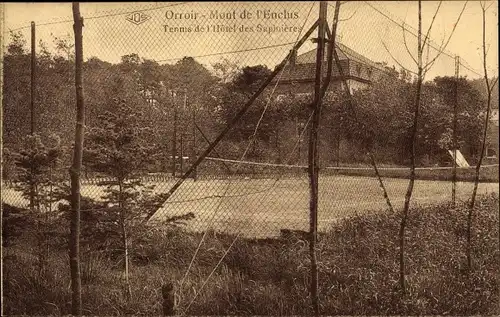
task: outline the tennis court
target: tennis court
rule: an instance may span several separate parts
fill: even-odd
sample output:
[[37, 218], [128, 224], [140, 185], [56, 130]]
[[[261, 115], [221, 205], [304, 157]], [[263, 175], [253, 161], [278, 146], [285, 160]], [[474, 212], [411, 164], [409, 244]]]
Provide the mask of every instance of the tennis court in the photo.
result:
[[[205, 230], [210, 227], [216, 230], [233, 233], [241, 232], [244, 236], [270, 236], [279, 235], [281, 229], [309, 230], [309, 191], [307, 178], [285, 179], [277, 181], [270, 179], [219, 181], [189, 181], [181, 187], [157, 213], [155, 217], [179, 215], [188, 212], [193, 212], [197, 218], [188, 226], [194, 230]], [[343, 218], [375, 211], [384, 211], [387, 207], [377, 178], [341, 176], [320, 176], [319, 191], [319, 206], [318, 211], [319, 231], [325, 231], [330, 225]], [[417, 204], [422, 205], [445, 202], [451, 199], [451, 182], [416, 180], [412, 199], [413, 205]], [[408, 179], [385, 179], [384, 182], [395, 209], [400, 210], [403, 206]], [[467, 200], [472, 193], [473, 183], [457, 183], [457, 199]], [[498, 192], [498, 183], [480, 183], [479, 194]]]
[[[211, 228], [217, 231], [236, 233], [251, 237], [265, 237], [279, 235], [281, 229], [308, 230], [309, 220], [309, 190], [307, 176], [282, 179], [263, 178], [255, 179], [203, 179], [195, 181], [191, 179], [186, 180], [183, 184], [156, 213], [152, 220], [165, 218], [192, 212], [197, 217], [187, 223], [188, 230], [202, 231]], [[325, 231], [332, 224], [340, 219], [371, 212], [385, 211], [387, 206], [377, 179], [372, 177], [329, 175], [320, 177], [319, 190], [319, 231]], [[446, 202], [451, 200], [451, 182], [442, 181], [416, 180], [412, 200], [412, 206]], [[396, 211], [402, 208], [408, 180], [404, 179], [387, 178], [383, 181]], [[3, 188], [2, 202], [21, 207], [27, 207], [28, 201], [12, 188]], [[82, 195], [98, 200], [104, 193], [104, 187], [93, 185], [82, 185]], [[467, 200], [472, 193], [473, 183], [458, 182], [457, 187], [457, 200]], [[498, 183], [479, 183], [479, 194], [498, 193], [499, 189]], [[155, 192], [167, 192], [174, 184], [174, 180], [166, 182], [147, 182], [148, 185], [156, 185]]]

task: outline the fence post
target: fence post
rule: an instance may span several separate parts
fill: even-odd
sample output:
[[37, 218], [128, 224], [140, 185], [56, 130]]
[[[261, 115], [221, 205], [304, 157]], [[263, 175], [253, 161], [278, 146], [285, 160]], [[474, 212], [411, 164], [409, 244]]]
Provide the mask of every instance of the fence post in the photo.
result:
[[[4, 177], [5, 173], [4, 169], [5, 169], [4, 147], [2, 146], [0, 149], [0, 167], [2, 182], [5, 178]], [[4, 262], [2, 261], [2, 270], [0, 270], [0, 275], [3, 281], [9, 281], [9, 276], [7, 275], [8, 270], [5, 269]], [[0, 70], [0, 95], [3, 96], [3, 83], [4, 85], [3, 76], [3, 66]], [[7, 288], [9, 283], [4, 282], [2, 287], [0, 289], [0, 298], [4, 299], [4, 294], [7, 293], [4, 288]], [[0, 305], [0, 315], [10, 315], [10, 309], [6, 309], [4, 305]], [[2, 224], [4, 224], [5, 210], [5, 205], [3, 204], [1, 211], [2, 219]], [[4, 247], [8, 247], [8, 240], [4, 238], [3, 237], [1, 246]], [[0, 16], [4, 17], [4, 5], [3, 2], [0, 6]], [[6, 259], [7, 253], [8, 248], [1, 248], [4, 252], [2, 255], [2, 259]], [[4, 33], [4, 21], [0, 21], [0, 32]], [[4, 226], [0, 225], [0, 233], [2, 237], [4, 236]], [[3, 104], [0, 108], [0, 117], [4, 119], [3, 112]], [[4, 54], [2, 49], [0, 52], [0, 60], [4, 61]], [[3, 131], [3, 120], [0, 120], [0, 131]], [[2, 187], [5, 185], [0, 183]]]
[[186, 117], [187, 96], [187, 88], [185, 88], [184, 91], [184, 97], [183, 106], [181, 110], [181, 125], [184, 127], [181, 132], [180, 139], [180, 173], [183, 174], [184, 172], [184, 131], [187, 124], [185, 117]]
[[172, 135], [172, 176], [174, 177], [176, 176], [177, 160], [177, 125], [178, 117], [176, 99], [176, 92], [172, 91], [173, 108], [174, 114], [173, 137]]
[[184, 131], [181, 131], [180, 138], [180, 163], [179, 161], [180, 166], [179, 168], [181, 175], [184, 171]]
[[455, 100], [454, 98], [453, 119], [452, 144], [453, 152], [453, 158], [452, 181], [452, 203], [454, 207], [456, 204], [456, 193], [457, 171], [457, 152], [458, 148], [457, 139], [457, 122], [458, 100], [458, 96], [459, 74], [459, 67], [460, 63], [459, 56], [455, 56], [455, 77], [454, 94]]
[[319, 316], [318, 283], [318, 275], [316, 253], [317, 225], [318, 221], [317, 217], [318, 197], [318, 177], [319, 167], [318, 162], [319, 158], [318, 147], [318, 132], [320, 117], [321, 103], [322, 101], [321, 86], [323, 75], [323, 63], [325, 44], [326, 21], [327, 13], [327, 1], [321, 1], [320, 3], [316, 62], [315, 95], [312, 123], [309, 138], [308, 165], [308, 169], [310, 189], [310, 224], [309, 233], [310, 239], [309, 244], [309, 248], [311, 264], [311, 280], [310, 291], [312, 304], [315, 316]]
[[[192, 151], [191, 155], [192, 157], [191, 161], [195, 163], [198, 154], [196, 146], [197, 146], [196, 141], [196, 109], [193, 103], [192, 108], [192, 134], [193, 140], [192, 147]], [[193, 171], [192, 176], [194, 181], [198, 180], [197, 179], [197, 169], [196, 167]]]
[[33, 136], [35, 129], [34, 106], [35, 95], [36, 67], [36, 32], [35, 23], [33, 20], [31, 23], [31, 81], [30, 86], [31, 90], [30, 103], [30, 132]]
[[83, 90], [83, 37], [82, 33], [83, 23], [83, 19], [80, 14], [79, 2], [72, 3], [74, 24], [73, 24], [75, 39], [75, 80], [76, 102], [76, 116], [75, 139], [73, 162], [70, 169], [71, 185], [71, 214], [69, 251], [70, 255], [71, 284], [72, 294], [72, 306], [71, 311], [72, 315], [82, 316], [82, 310], [81, 287], [80, 262], [80, 199], [80, 177], [83, 155], [84, 128], [85, 114]]
[[173, 285], [170, 281], [162, 286], [162, 308], [163, 316], [170, 316], [175, 315], [175, 309], [174, 292]]
[[[35, 97], [36, 75], [36, 28], [35, 23], [33, 20], [31, 23], [31, 66], [30, 89], [30, 135], [33, 136], [35, 132], [35, 117], [34, 113]], [[30, 210], [34, 212], [35, 206], [35, 187], [33, 179], [30, 181], [32, 182], [30, 192]], [[31, 168], [31, 177], [33, 177], [34, 172]]]

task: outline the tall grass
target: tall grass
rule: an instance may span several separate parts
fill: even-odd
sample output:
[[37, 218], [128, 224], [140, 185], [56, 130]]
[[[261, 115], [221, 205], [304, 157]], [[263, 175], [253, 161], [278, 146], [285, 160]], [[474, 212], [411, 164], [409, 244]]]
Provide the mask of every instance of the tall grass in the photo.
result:
[[[398, 290], [397, 233], [400, 215], [376, 213], [342, 220], [319, 238], [318, 246], [319, 286], [321, 313], [331, 315], [445, 315], [499, 315], [500, 255], [498, 248], [498, 196], [487, 196], [480, 199], [476, 207], [473, 245], [475, 266], [474, 271], [468, 273], [463, 250], [466, 246], [466, 210], [464, 206], [439, 205], [411, 210], [409, 220], [407, 254], [407, 274], [408, 288], [406, 296], [402, 297]], [[133, 246], [131, 273], [132, 297], [129, 301], [122, 287], [120, 265], [106, 250], [88, 250], [82, 256], [83, 298], [83, 312], [87, 315], [139, 315], [148, 316], [161, 314], [161, 285], [171, 281], [175, 286], [177, 312], [200, 315], [311, 315], [308, 295], [309, 275], [308, 249], [305, 241], [298, 238], [256, 240], [244, 239], [238, 241], [224, 259], [221, 266], [200, 293], [199, 288], [231, 242], [234, 236], [209, 232], [181, 289], [179, 284], [202, 235], [177, 229], [154, 232], [146, 241], [137, 241]], [[6, 313], [13, 315], [61, 315], [70, 313], [69, 261], [66, 250], [53, 247], [47, 267], [40, 275], [35, 268], [36, 258], [27, 253], [31, 239], [20, 239], [4, 252], [4, 305]], [[197, 291], [199, 295], [189, 308], [185, 311]]]

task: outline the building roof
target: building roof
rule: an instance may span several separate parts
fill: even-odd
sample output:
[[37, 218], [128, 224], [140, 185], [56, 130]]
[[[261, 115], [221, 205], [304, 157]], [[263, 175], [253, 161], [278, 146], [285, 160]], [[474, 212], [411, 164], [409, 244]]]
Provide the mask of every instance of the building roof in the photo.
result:
[[[385, 71], [385, 69], [380, 65], [362, 55], [358, 53], [352, 49], [339, 42], [336, 42], [336, 51], [338, 55], [340, 60], [353, 60], [372, 67]], [[316, 56], [317, 48], [297, 56], [296, 60], [296, 64], [303, 64], [316, 63]], [[324, 61], [327, 61], [326, 46], [325, 48]]]
[[[295, 64], [291, 67], [286, 67], [280, 79], [281, 82], [296, 81], [310, 81], [315, 79], [315, 68], [317, 48], [299, 55], [295, 58]], [[374, 68], [384, 72], [388, 71], [381, 65], [374, 62], [341, 43], [337, 42], [336, 45], [336, 51], [345, 71], [345, 75], [350, 76], [353, 72], [348, 67], [348, 61], [354, 61], [370, 68]], [[333, 76], [338, 76], [340, 75], [334, 64]], [[327, 61], [328, 56], [325, 51], [324, 57], [324, 61]], [[326, 75], [327, 70], [325, 66], [323, 69]], [[360, 80], [366, 80], [366, 78], [359, 77]]]

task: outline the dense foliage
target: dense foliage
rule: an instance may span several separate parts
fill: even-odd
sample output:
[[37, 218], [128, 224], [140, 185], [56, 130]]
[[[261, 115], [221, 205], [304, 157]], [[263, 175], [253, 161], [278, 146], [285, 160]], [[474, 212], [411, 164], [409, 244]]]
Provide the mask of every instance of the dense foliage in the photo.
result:
[[[136, 54], [122, 56], [120, 63], [112, 64], [93, 57], [84, 62], [84, 78], [87, 126], [92, 127], [98, 124], [98, 118], [114, 107], [114, 98], [126, 100], [141, 115], [143, 127], [152, 130], [146, 140], [156, 146], [157, 160], [151, 167], [152, 171], [168, 172], [174, 144], [180, 152], [179, 137], [184, 139], [183, 155], [194, 156], [208, 145], [194, 127], [195, 122], [209, 139], [213, 139], [226, 125], [271, 71], [264, 65], [242, 66], [223, 60], [209, 67], [187, 56], [174, 64], [159, 64], [155, 61], [142, 58]], [[355, 91], [355, 110], [350, 108], [344, 96], [332, 91], [325, 100], [320, 144], [324, 164], [364, 162], [367, 147], [373, 148], [381, 163], [405, 165], [408, 156], [408, 136], [415, 83], [405, 73], [392, 70], [389, 79], [374, 83], [366, 89]], [[291, 157], [297, 162], [306, 157], [295, 152], [306, 150], [296, 143], [310, 115], [306, 98], [288, 93], [277, 98], [278, 92], [272, 94], [272, 84], [218, 147], [228, 158], [238, 158], [249, 145], [248, 159], [271, 162], [282, 162]], [[35, 101], [35, 131], [44, 137], [56, 132], [62, 137], [62, 145], [70, 147], [73, 128], [72, 119], [74, 115], [73, 59], [72, 44], [54, 38], [55, 49], [49, 49], [47, 44], [41, 43], [41, 50], [37, 57], [37, 81]], [[418, 133], [417, 150], [419, 165], [447, 164], [451, 140], [455, 79], [450, 77], [440, 77], [424, 83], [422, 90], [422, 118]], [[30, 58], [26, 48], [26, 41], [18, 33], [12, 33], [4, 61], [4, 146], [15, 151], [20, 150], [22, 136], [29, 134], [29, 110]], [[478, 154], [479, 134], [482, 129], [485, 95], [480, 82], [461, 78], [458, 87], [458, 146], [471, 163]], [[260, 125], [254, 138], [255, 126], [260, 120]], [[173, 138], [174, 125], [179, 131]], [[194, 142], [193, 133], [197, 134], [198, 142]]]

